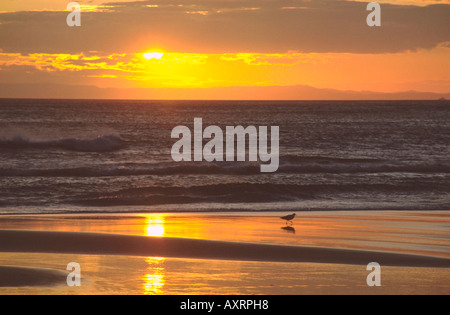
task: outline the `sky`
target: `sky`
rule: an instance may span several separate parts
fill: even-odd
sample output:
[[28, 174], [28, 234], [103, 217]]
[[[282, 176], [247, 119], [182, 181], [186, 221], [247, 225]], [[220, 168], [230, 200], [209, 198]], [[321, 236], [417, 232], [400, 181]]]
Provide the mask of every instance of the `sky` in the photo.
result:
[[[415, 91], [450, 94], [450, 0], [390, 0], [378, 1], [381, 6], [381, 27], [369, 27], [366, 22], [368, 1], [320, 0], [174, 0], [118, 1], [99, 0], [77, 1], [81, 6], [81, 27], [69, 27], [66, 22], [68, 0], [2, 0], [0, 4], [0, 87], [10, 85], [21, 86], [22, 97], [33, 97], [35, 89], [27, 89], [32, 84], [83, 86], [114, 90], [122, 89], [121, 97], [134, 99], [136, 91], [188, 91], [191, 98], [203, 98], [205, 90], [215, 91], [218, 99], [230, 96], [228, 88], [247, 89], [249, 98], [259, 98], [261, 87], [311, 87], [324, 90], [349, 91], [371, 91], [381, 93]], [[313, 97], [305, 92], [305, 99]]]

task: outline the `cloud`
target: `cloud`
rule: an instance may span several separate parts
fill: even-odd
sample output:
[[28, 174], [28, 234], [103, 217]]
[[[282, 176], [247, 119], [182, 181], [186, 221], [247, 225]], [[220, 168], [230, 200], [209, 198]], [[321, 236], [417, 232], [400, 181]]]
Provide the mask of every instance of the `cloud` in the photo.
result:
[[[67, 12], [12, 12], [0, 14], [0, 50], [11, 53], [59, 53], [76, 54], [87, 51], [101, 51], [107, 53], [128, 53], [140, 51], [152, 47], [160, 47], [168, 51], [200, 53], [240, 53], [247, 52], [270, 53], [282, 53], [290, 51], [309, 52], [392, 53], [423, 48], [429, 49], [441, 43], [450, 41], [450, 5], [406, 6], [382, 4], [382, 27], [369, 28], [366, 23], [366, 2], [330, 0], [269, 0], [265, 1], [253, 0], [198, 0], [194, 1], [178, 0], [121, 2], [105, 3], [102, 7], [108, 6], [107, 12], [82, 12], [82, 26], [70, 28], [66, 24]], [[289, 8], [303, 8], [294, 10]]]
[[382, 4], [386, 3], [400, 5], [409, 5], [420, 6], [424, 6], [432, 4], [450, 4], [450, 0], [377, 0], [378, 3]]
[[288, 66], [293, 65], [304, 62], [310, 59], [304, 54], [295, 53], [281, 54], [265, 54], [243, 53], [239, 53], [237, 54], [224, 54], [220, 56], [220, 60], [231, 61], [239, 61], [243, 62], [248, 65], [259, 66], [271, 66], [275, 65], [280, 66]]

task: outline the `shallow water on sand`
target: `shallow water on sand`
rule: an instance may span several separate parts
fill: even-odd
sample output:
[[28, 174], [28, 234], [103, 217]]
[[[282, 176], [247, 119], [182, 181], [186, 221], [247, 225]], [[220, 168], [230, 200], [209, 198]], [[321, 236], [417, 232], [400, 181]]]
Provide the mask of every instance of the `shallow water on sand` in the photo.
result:
[[[438, 268], [382, 267], [381, 277], [382, 287], [368, 287], [366, 281], [369, 271], [363, 266], [331, 264], [252, 262], [150, 257], [17, 253], [1, 253], [0, 265], [8, 265], [66, 270], [67, 263], [78, 262], [82, 267], [82, 287], [70, 288], [63, 283], [57, 286], [45, 287], [0, 288], [0, 294], [314, 294], [450, 294], [450, 270]], [[73, 215], [53, 216], [10, 216], [0, 217], [0, 226], [4, 229], [75, 231], [190, 238], [246, 242], [376, 250], [450, 257], [450, 213], [441, 211], [432, 212], [392, 211], [369, 212], [321, 212], [299, 213], [293, 226], [286, 226], [277, 213], [253, 214], [240, 213], [234, 214], [179, 214], [119, 215], [101, 216], [91, 215], [77, 216]]]
[[295, 245], [385, 251], [437, 256], [450, 258], [450, 211], [378, 211], [364, 212], [341, 211], [337, 212], [299, 212], [292, 226], [279, 218], [280, 213], [266, 213], [262, 214], [248, 213], [170, 214], [94, 215], [18, 216], [0, 216], [0, 225], [2, 229], [93, 232], [163, 237], [175, 237], [227, 241], [289, 245]]
[[363, 266], [299, 263], [240, 262], [234, 261], [203, 260], [144, 257], [67, 255], [41, 254], [1, 254], [0, 264], [11, 263], [27, 266], [34, 266], [38, 265], [54, 269], [65, 270], [68, 262], [77, 261], [82, 267], [82, 280], [81, 287], [68, 287], [63, 282], [59, 286], [45, 287], [0, 288], [0, 294], [146, 294], [150, 295], [173, 294], [238, 294], [269, 294], [273, 295], [316, 294], [450, 294], [448, 282], [450, 275], [450, 269], [389, 267], [381, 267], [381, 287], [368, 287], [366, 281], [369, 271]]

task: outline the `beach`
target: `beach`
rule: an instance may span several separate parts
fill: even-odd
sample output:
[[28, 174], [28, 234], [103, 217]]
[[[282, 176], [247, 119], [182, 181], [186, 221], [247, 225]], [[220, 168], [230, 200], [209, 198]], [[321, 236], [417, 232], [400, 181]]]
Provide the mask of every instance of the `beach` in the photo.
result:
[[[10, 279], [0, 282], [0, 294], [450, 294], [450, 261], [449, 233], [450, 214], [445, 211], [313, 211], [299, 213], [293, 225], [286, 224], [277, 212], [177, 213], [127, 214], [6, 215], [0, 217], [0, 279], [10, 274]], [[67, 287], [65, 275], [67, 265], [72, 262], [80, 263], [83, 284], [79, 287]], [[381, 287], [369, 287], [365, 280], [370, 273], [365, 267], [373, 261], [381, 265]]]

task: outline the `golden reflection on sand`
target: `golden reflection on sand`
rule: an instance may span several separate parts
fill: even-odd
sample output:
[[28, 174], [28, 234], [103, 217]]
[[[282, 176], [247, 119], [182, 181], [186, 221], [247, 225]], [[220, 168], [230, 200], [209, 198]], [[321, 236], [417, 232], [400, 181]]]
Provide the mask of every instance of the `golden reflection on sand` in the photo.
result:
[[162, 215], [148, 215], [150, 216], [145, 216], [145, 226], [146, 236], [161, 237], [165, 236], [165, 217]]
[[[164, 293], [163, 288], [165, 284], [165, 271], [164, 264], [165, 258], [161, 257], [146, 257], [145, 261], [148, 265], [146, 272], [142, 279], [143, 283], [142, 287], [144, 295], [160, 295]], [[165, 234], [165, 219], [164, 215], [149, 215], [145, 217], [145, 235], [155, 237], [163, 237]]]
[[0, 228], [7, 230], [30, 230], [92, 232], [155, 237], [167, 237], [255, 243], [354, 249], [359, 250], [387, 251], [402, 253], [437, 256], [449, 258], [450, 220], [449, 211], [341, 211], [337, 212], [303, 212], [298, 214], [293, 226], [287, 227], [283, 221], [279, 219], [281, 213], [267, 213], [261, 214], [245, 213], [198, 214], [185, 213], [169, 214], [157, 213], [149, 214], [79, 215], [4, 216], [0, 216]]
[[148, 265], [147, 272], [142, 279], [143, 283], [142, 287], [144, 295], [160, 295], [164, 293], [163, 288], [165, 284], [165, 269], [164, 264], [165, 258], [159, 257], [146, 257], [145, 260]]
[[[68, 263], [73, 261], [82, 264], [82, 286], [76, 290], [65, 286], [42, 288], [23, 287], [11, 288], [0, 288], [0, 294], [104, 294], [141, 294], [152, 295], [175, 294], [350, 294], [449, 294], [449, 270], [441, 268], [382, 267], [382, 288], [369, 288], [366, 283], [367, 272], [364, 266], [334, 264], [250, 262], [127, 256], [86, 255], [33, 253], [0, 253], [0, 265], [65, 270]], [[15, 230], [94, 232], [157, 237], [186, 238], [224, 241], [337, 248], [430, 255], [449, 258], [450, 215], [448, 211], [351, 211], [347, 212], [301, 212], [291, 229], [286, 229], [285, 222], [279, 219], [280, 213], [171, 214], [57, 215], [33, 216], [0, 216], [0, 229]], [[4, 239], [8, 244], [12, 239]]]

